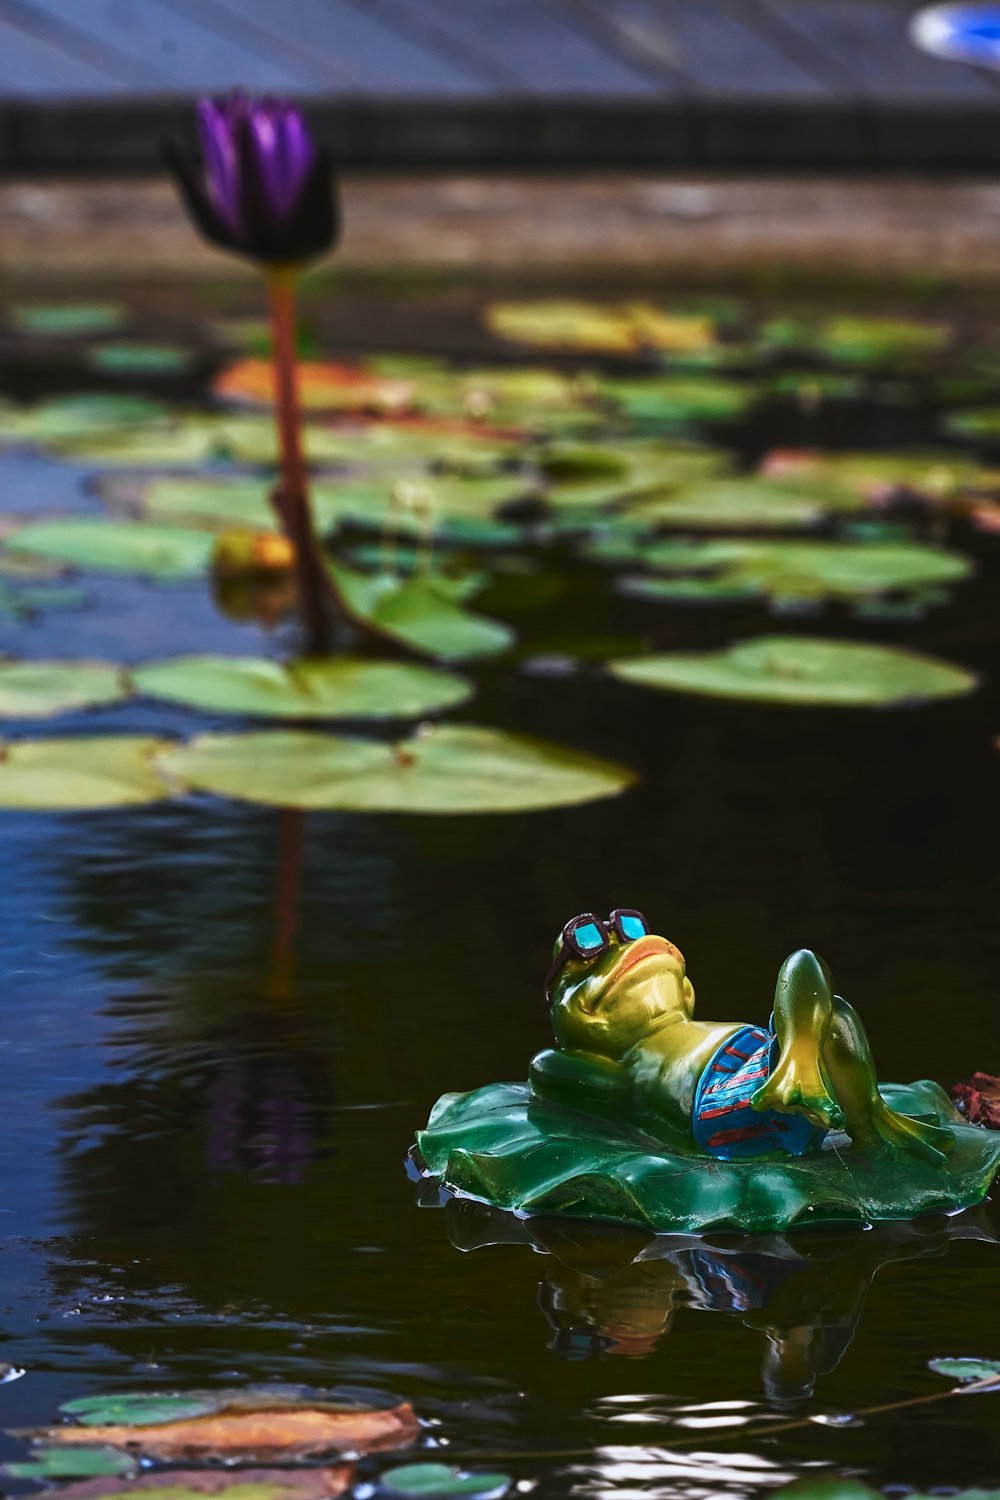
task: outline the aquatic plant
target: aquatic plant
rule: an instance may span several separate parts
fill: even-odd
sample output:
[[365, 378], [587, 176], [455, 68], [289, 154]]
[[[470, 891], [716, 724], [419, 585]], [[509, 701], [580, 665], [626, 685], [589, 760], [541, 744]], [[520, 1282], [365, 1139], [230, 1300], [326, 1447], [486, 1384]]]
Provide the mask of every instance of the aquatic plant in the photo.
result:
[[201, 100], [197, 114], [202, 163], [191, 162], [173, 143], [167, 146], [167, 158], [193, 222], [209, 243], [252, 259], [263, 268], [267, 281], [272, 337], [272, 352], [281, 478], [270, 499], [284, 530], [295, 549], [299, 602], [313, 653], [323, 651], [327, 639], [323, 596], [336, 588], [321, 564], [311, 509], [303, 444], [296, 347], [296, 288], [301, 268], [330, 251], [338, 235], [339, 217], [329, 156], [314, 143], [302, 112], [286, 101], [272, 98], [254, 99], [239, 91], [227, 97]]

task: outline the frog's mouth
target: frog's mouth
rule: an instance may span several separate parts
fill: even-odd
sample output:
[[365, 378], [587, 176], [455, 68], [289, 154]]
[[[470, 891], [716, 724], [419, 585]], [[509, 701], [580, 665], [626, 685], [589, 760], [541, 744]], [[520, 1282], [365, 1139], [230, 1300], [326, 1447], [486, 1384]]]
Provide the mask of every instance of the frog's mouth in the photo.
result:
[[675, 946], [662, 937], [651, 935], [637, 940], [629, 945], [622, 958], [608, 977], [607, 987], [616, 986], [630, 970], [649, 959], [664, 955], [679, 958], [680, 956]]

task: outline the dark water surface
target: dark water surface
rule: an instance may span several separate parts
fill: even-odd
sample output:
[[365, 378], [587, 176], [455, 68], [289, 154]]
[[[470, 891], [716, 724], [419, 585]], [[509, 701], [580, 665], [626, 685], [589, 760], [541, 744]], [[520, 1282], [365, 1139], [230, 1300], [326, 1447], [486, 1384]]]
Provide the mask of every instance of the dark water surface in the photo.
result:
[[[644, 692], [586, 672], [558, 679], [499, 664], [477, 669], [478, 694], [457, 718], [534, 732], [634, 764], [642, 781], [621, 799], [542, 815], [453, 818], [285, 814], [206, 798], [119, 813], [1, 816], [4, 1135], [0, 1144], [0, 1358], [28, 1373], [0, 1390], [0, 1420], [6, 1428], [49, 1421], [60, 1402], [88, 1392], [276, 1380], [389, 1388], [413, 1399], [431, 1437], [463, 1455], [487, 1455], [549, 1495], [760, 1496], [814, 1467], [833, 1465], [885, 1484], [940, 1486], [998, 1481], [997, 1397], [979, 1396], [770, 1435], [742, 1431], [792, 1416], [837, 1415], [942, 1389], [926, 1361], [945, 1354], [1000, 1358], [1000, 1216], [990, 1205], [953, 1221], [784, 1241], [651, 1244], [641, 1235], [517, 1224], [472, 1205], [448, 1205], [406, 1181], [401, 1158], [439, 1093], [519, 1077], [549, 1035], [539, 990], [554, 932], [574, 911], [636, 905], [685, 951], [703, 1015], [765, 1020], [779, 962], [796, 945], [817, 947], [868, 1025], [883, 1077], [956, 1080], [997, 1065], [1000, 902], [996, 661], [1000, 541], [960, 531], [950, 540], [978, 556], [979, 574], [919, 621], [859, 622], [834, 607], [804, 625], [752, 608], [702, 610], [624, 601], [584, 569], [542, 625], [638, 632], [660, 647], [712, 644], [774, 628], [853, 636], [927, 649], [984, 673], [979, 693], [941, 706], [881, 713], [756, 707]], [[198, 650], [282, 653], [293, 638], [224, 620], [203, 588], [97, 579], [90, 609], [0, 625], [0, 650], [21, 656], [108, 656], [127, 661]], [[98, 510], [74, 468], [13, 454], [0, 455], [1, 510]], [[210, 717], [133, 704], [59, 722], [58, 733], [210, 727]], [[740, 441], [802, 443], [802, 416], [790, 409]], [[873, 433], [831, 435], [861, 445]]]

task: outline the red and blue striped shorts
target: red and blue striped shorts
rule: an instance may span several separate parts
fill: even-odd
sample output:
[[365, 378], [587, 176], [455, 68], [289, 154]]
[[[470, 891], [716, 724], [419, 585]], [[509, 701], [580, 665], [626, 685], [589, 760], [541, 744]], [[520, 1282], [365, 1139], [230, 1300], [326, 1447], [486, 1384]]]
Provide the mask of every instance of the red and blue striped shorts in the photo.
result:
[[773, 1031], [747, 1025], [719, 1048], [702, 1075], [695, 1098], [692, 1123], [696, 1143], [708, 1154], [722, 1160], [754, 1156], [779, 1151], [798, 1156], [819, 1146], [827, 1132], [799, 1114], [752, 1110], [750, 1103], [752, 1096], [767, 1081], [780, 1049]]

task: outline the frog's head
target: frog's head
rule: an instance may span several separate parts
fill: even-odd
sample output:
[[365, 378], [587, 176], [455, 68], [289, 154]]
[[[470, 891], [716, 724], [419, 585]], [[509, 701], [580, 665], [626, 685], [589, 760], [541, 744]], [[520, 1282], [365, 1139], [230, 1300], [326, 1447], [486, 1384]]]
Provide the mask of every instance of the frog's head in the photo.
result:
[[684, 956], [670, 941], [650, 933], [644, 917], [633, 909], [616, 909], [606, 921], [589, 912], [574, 918], [565, 926], [556, 943], [545, 991], [558, 1044], [565, 1049], [586, 1051], [617, 1059], [665, 1021], [692, 1015], [695, 991], [686, 975]]

